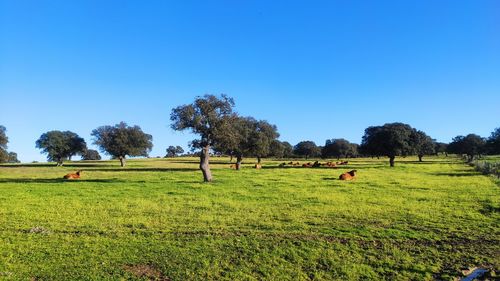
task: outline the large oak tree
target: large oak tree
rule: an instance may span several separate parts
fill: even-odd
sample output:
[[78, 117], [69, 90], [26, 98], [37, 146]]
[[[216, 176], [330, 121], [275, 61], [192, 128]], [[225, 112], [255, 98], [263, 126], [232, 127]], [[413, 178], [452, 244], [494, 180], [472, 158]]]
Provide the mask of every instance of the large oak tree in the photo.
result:
[[394, 165], [395, 156], [405, 156], [413, 154], [415, 150], [412, 140], [413, 135], [415, 131], [410, 125], [402, 123], [388, 123], [381, 126], [372, 126], [365, 129], [365, 133], [362, 139], [361, 150], [366, 154], [376, 156], [385, 156], [389, 157], [389, 163], [392, 168]]
[[436, 149], [435, 141], [424, 132], [422, 131], [414, 130], [413, 134], [412, 135], [412, 145], [414, 149], [414, 151], [417, 155], [419, 159], [419, 163], [420, 162], [424, 161], [422, 159], [424, 155], [430, 155], [435, 154], [435, 147]]
[[76, 133], [69, 131], [63, 131], [53, 130], [55, 131], [50, 131], [43, 134], [40, 137], [36, 142], [36, 147], [42, 150], [42, 153], [46, 153], [48, 161], [56, 161], [58, 166], [62, 166], [64, 160], [69, 159], [73, 156], [79, 154], [83, 154], [87, 149], [86, 143], [83, 138], [79, 137]]
[[260, 165], [262, 158], [268, 156], [271, 152], [271, 147], [273, 143], [279, 136], [276, 126], [271, 124], [264, 120], [257, 120], [252, 117], [234, 117], [231, 123], [232, 137], [222, 141], [215, 147], [217, 151], [231, 151], [232, 155], [235, 155], [237, 159], [236, 168], [239, 171], [243, 157], [256, 157]]
[[357, 156], [358, 152], [358, 148], [356, 144], [351, 143], [344, 139], [332, 139], [330, 140], [326, 140], [325, 145], [322, 149], [321, 152], [323, 158], [335, 157], [335, 158], [339, 159], [342, 157], [353, 157]]
[[201, 149], [200, 158], [200, 169], [203, 174], [204, 181], [209, 182], [213, 180], [209, 161], [211, 148], [218, 145], [222, 142], [226, 142], [235, 138], [234, 133], [231, 127], [231, 123], [237, 116], [233, 112], [234, 100], [224, 94], [219, 97], [212, 95], [206, 95], [202, 97], [196, 97], [194, 103], [179, 106], [173, 109], [170, 116], [170, 120], [172, 121], [171, 128], [180, 131], [188, 130], [200, 137], [192, 141], [190, 146], [196, 149]]
[[114, 126], [102, 126], [93, 130], [91, 134], [94, 138], [94, 142], [93, 143], [99, 147], [101, 151], [110, 155], [114, 158], [118, 158], [120, 161], [121, 167], [124, 167], [126, 163], [126, 156], [142, 156], [146, 157], [153, 147], [152, 140], [152, 136], [143, 132], [139, 126], [128, 126], [124, 121]]
[[467, 161], [472, 162], [476, 156], [484, 152], [485, 146], [485, 140], [478, 135], [474, 134], [469, 134], [466, 136], [458, 136], [454, 138], [447, 148], [448, 152], [451, 153], [467, 155]]
[[321, 152], [321, 148], [320, 148], [312, 141], [302, 141], [295, 145], [294, 148], [293, 153], [296, 155], [305, 157], [306, 159], [310, 157], [315, 157], [319, 156]]

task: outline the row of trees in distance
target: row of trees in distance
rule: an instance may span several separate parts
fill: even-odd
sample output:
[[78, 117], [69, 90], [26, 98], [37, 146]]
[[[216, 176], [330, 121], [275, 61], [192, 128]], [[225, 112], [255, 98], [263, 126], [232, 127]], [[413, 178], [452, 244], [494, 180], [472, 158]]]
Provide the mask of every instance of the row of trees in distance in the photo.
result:
[[[287, 142], [278, 140], [279, 134], [276, 126], [264, 120], [241, 116], [234, 112], [234, 100], [226, 95], [217, 96], [207, 95], [201, 97], [196, 97], [193, 103], [173, 108], [170, 116], [172, 129], [179, 131], [188, 130], [200, 137], [189, 143], [191, 149], [199, 151], [201, 169], [205, 181], [212, 181], [209, 163], [210, 154], [229, 155], [236, 158], [236, 166], [238, 170], [244, 157], [256, 157], [259, 164], [264, 157], [288, 158], [301, 157], [345, 158], [363, 156], [389, 157], [389, 165], [394, 166], [396, 156], [418, 155], [420, 162], [424, 155], [436, 154], [440, 152], [467, 155], [470, 162], [479, 154], [500, 154], [500, 128], [496, 129], [488, 139], [473, 134], [455, 137], [450, 144], [438, 143], [423, 132], [403, 123], [390, 123], [379, 126], [368, 127], [365, 131], [360, 145], [341, 139], [328, 139], [323, 146], [318, 146], [312, 141], [302, 141], [294, 146]], [[152, 136], [143, 132], [139, 126], [130, 126], [122, 122], [113, 126], [102, 126], [92, 131], [93, 142], [101, 151], [120, 161], [122, 167], [125, 166], [126, 156], [147, 156], [152, 148]], [[99, 152], [87, 148], [85, 140], [72, 131], [50, 131], [43, 134], [36, 142], [36, 147], [46, 153], [48, 161], [55, 161], [59, 165], [76, 155], [81, 155], [83, 160], [100, 160]], [[8, 140], [5, 127], [0, 126], [0, 162], [9, 162], [6, 150]], [[184, 153], [181, 146], [168, 146], [166, 157], [172, 157]]]

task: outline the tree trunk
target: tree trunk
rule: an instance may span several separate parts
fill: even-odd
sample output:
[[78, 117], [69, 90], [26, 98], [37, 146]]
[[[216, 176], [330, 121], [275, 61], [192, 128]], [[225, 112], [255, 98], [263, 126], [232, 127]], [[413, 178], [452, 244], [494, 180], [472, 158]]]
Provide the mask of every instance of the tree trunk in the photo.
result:
[[210, 146], [208, 145], [204, 147], [203, 147], [201, 152], [200, 155], [200, 168], [203, 174], [204, 180], [204, 182], [211, 182], [213, 178], [210, 170], [209, 161], [209, 154]]
[[389, 156], [390, 160], [390, 167], [394, 167], [394, 162], [395, 156]]
[[261, 164], [261, 157], [258, 156], [257, 158], [258, 162], [258, 164]]
[[126, 163], [126, 161], [124, 156], [120, 156], [119, 158], [121, 167], [125, 167]]
[[423, 162], [422, 158], [423, 156], [424, 155], [418, 155], [419, 161], [419, 162]]
[[230, 156], [230, 163], [232, 163], [233, 157], [232, 153]]
[[240, 168], [242, 160], [242, 155], [237, 155], [236, 166], [236, 170], [240, 170]]
[[474, 155], [468, 155], [468, 162], [471, 163], [474, 159]]

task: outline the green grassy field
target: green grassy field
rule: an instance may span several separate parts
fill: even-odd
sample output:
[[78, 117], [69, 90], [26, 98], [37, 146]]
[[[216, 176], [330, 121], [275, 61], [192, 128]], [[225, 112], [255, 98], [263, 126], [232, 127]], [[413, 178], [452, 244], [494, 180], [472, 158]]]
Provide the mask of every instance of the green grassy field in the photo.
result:
[[[0, 166], [0, 280], [118, 280], [122, 279], [187, 280], [448, 280], [460, 275], [461, 267], [484, 265], [500, 269], [500, 192], [498, 183], [491, 177], [481, 175], [457, 159], [444, 158], [425, 158], [422, 164], [411, 158], [396, 158], [396, 167], [390, 169], [386, 159], [357, 159], [338, 169], [326, 168], [277, 168], [279, 161], [265, 161], [263, 170], [252, 169], [249, 158], [241, 171], [228, 170], [228, 159], [214, 158], [212, 166], [215, 182], [204, 184], [195, 158], [128, 160], [128, 167], [121, 169], [117, 161], [81, 162], [69, 163], [62, 168], [46, 165]], [[356, 180], [347, 183], [337, 180], [339, 173], [357, 168], [359, 174]], [[83, 179], [76, 181], [65, 181], [60, 179], [64, 174], [83, 168]]]

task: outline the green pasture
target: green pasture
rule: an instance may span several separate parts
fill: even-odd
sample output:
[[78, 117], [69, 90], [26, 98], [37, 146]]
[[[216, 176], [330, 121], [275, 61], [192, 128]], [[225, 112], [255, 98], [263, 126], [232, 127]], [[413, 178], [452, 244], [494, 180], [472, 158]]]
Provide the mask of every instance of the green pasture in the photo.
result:
[[[337, 168], [278, 168], [279, 161], [264, 160], [264, 170], [252, 169], [255, 159], [245, 159], [242, 171], [230, 170], [228, 158], [212, 158], [213, 183], [203, 183], [196, 158], [152, 159], [129, 160], [126, 168], [120, 168], [118, 161], [71, 162], [62, 167], [45, 164], [0, 166], [0, 280], [382, 280], [450, 280], [459, 276], [462, 268], [472, 266], [486, 266], [498, 269], [500, 265], [500, 184], [492, 177], [482, 175], [455, 157], [424, 157], [424, 162], [418, 163], [416, 158], [396, 158], [396, 167], [390, 169], [387, 159], [352, 159], [348, 165]], [[337, 181], [339, 174], [356, 168], [359, 174], [353, 182]], [[82, 180], [62, 181], [62, 175], [82, 169]]]

